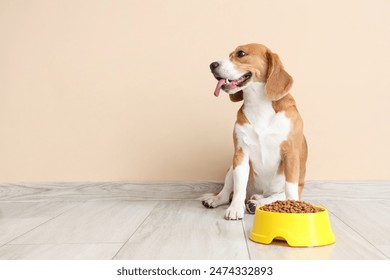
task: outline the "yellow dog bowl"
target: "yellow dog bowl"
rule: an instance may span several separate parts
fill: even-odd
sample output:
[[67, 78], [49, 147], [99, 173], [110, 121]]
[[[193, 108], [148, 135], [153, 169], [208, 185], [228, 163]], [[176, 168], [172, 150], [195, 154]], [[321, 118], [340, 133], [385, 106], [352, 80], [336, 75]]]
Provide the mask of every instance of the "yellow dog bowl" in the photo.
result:
[[265, 211], [260, 209], [260, 206], [256, 209], [252, 231], [249, 238], [253, 241], [265, 244], [270, 244], [274, 239], [281, 240], [286, 240], [289, 246], [296, 247], [305, 247], [329, 245], [335, 242], [335, 237], [331, 228], [328, 215], [328, 211], [322, 207], [316, 206], [314, 207], [324, 210], [316, 213], [282, 213]]

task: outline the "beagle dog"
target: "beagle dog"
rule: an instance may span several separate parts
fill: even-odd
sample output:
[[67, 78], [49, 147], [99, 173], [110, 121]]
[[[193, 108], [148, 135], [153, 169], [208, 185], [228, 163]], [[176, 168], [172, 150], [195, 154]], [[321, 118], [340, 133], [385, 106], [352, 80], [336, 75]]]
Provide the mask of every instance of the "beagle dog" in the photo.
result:
[[304, 186], [307, 156], [307, 144], [303, 132], [303, 121], [297, 109], [295, 100], [289, 92], [294, 80], [285, 70], [278, 56], [265, 46], [260, 44], [249, 44], [236, 48], [227, 58], [211, 63], [210, 68], [213, 75], [218, 81], [213, 95], [218, 97], [221, 89], [228, 93], [232, 102], [244, 101], [237, 113], [237, 117], [233, 132], [234, 150], [233, 162], [225, 177], [224, 186], [220, 193], [205, 196], [202, 202], [205, 207], [212, 208], [231, 202], [225, 214], [225, 218], [229, 220], [237, 220], [242, 219], [246, 208], [249, 213], [253, 214], [258, 206], [271, 203], [277, 200], [299, 200]]

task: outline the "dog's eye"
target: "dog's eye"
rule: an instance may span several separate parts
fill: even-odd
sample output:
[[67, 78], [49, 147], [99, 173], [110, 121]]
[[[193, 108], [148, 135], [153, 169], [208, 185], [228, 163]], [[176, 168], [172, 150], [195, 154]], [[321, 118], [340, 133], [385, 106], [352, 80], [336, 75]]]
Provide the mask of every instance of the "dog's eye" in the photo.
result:
[[237, 57], [241, 58], [242, 57], [246, 56], [247, 55], [244, 51], [240, 50], [236, 52]]

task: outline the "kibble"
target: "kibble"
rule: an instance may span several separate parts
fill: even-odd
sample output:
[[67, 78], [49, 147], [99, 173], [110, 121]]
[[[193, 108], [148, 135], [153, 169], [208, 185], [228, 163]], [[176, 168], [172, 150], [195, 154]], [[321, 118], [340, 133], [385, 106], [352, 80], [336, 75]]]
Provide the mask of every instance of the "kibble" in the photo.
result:
[[323, 209], [315, 207], [309, 203], [302, 201], [290, 200], [282, 201], [278, 200], [270, 204], [265, 205], [259, 208], [262, 210], [270, 212], [289, 213], [315, 213], [323, 211]]

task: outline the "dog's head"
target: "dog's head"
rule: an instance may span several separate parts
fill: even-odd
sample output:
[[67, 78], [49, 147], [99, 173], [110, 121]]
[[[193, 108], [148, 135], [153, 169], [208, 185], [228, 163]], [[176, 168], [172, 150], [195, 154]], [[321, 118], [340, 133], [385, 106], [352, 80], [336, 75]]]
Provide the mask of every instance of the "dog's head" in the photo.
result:
[[217, 97], [221, 89], [230, 94], [231, 101], [241, 101], [243, 98], [243, 90], [255, 82], [265, 83], [265, 90], [267, 97], [273, 101], [281, 99], [287, 94], [293, 83], [292, 77], [285, 71], [278, 55], [272, 52], [266, 47], [260, 44], [247, 44], [249, 45], [239, 46], [230, 54], [228, 58], [213, 62], [209, 65], [214, 76], [218, 81], [214, 94]]

